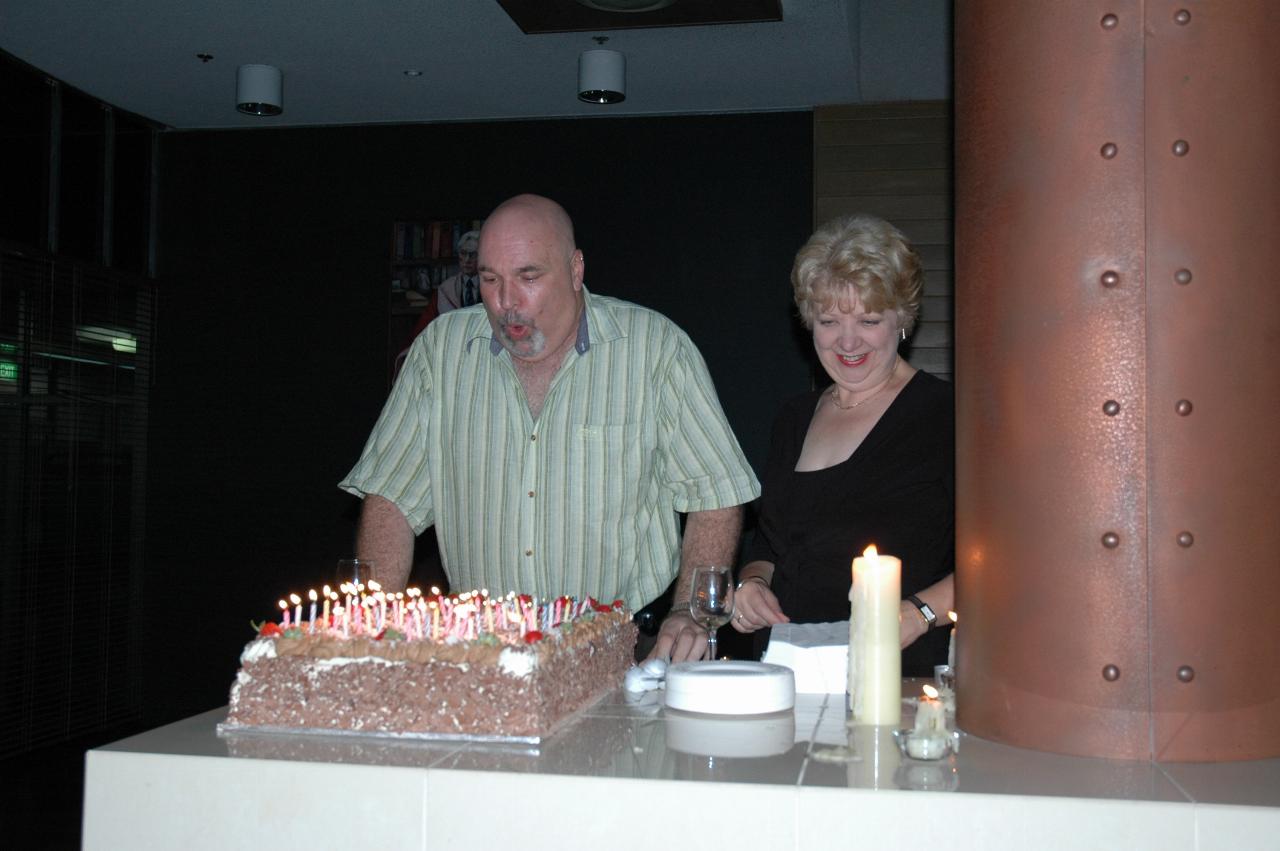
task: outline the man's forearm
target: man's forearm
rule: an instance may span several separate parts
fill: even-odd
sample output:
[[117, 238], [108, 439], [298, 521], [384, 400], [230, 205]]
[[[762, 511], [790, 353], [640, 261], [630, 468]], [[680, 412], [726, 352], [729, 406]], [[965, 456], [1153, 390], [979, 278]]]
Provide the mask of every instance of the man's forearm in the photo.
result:
[[356, 554], [360, 559], [374, 562], [374, 577], [385, 590], [390, 592], [403, 591], [407, 584], [411, 568], [414, 545], [414, 534], [405, 517], [395, 504], [380, 496], [369, 494], [364, 499], [357, 533]]
[[743, 524], [743, 506], [733, 507], [690, 513], [687, 518], [682, 547], [680, 570], [673, 599], [677, 607], [688, 602], [693, 568], [700, 565], [724, 565], [733, 568]]

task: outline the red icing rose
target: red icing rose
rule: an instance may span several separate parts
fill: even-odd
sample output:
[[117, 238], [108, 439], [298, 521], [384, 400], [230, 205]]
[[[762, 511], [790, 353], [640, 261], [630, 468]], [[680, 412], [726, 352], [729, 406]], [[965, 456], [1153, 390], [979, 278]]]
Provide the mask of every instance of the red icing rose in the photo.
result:
[[263, 638], [276, 637], [282, 635], [283, 631], [280, 626], [273, 622], [266, 622], [259, 630], [258, 635]]
[[542, 632], [533, 630], [526, 633], [524, 637], [525, 642], [529, 644], [535, 643], [542, 640], [543, 636]]

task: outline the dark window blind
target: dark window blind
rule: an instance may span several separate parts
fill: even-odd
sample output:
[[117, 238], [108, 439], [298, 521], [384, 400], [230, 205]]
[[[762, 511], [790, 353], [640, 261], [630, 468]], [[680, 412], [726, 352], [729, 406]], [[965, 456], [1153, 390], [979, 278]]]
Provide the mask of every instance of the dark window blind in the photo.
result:
[[142, 592], [148, 399], [155, 311], [153, 282], [72, 261], [37, 257], [0, 247], [0, 645], [0, 757], [135, 722], [140, 716], [139, 641], [143, 634]]

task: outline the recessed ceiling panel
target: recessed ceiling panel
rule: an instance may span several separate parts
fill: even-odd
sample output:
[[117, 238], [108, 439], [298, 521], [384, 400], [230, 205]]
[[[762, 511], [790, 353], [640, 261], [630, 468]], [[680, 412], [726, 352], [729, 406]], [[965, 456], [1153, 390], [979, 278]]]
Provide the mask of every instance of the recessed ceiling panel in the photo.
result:
[[[621, 29], [770, 22], [782, 20], [781, 0], [677, 0], [669, 5], [649, 11], [627, 11], [609, 12], [587, 6], [577, 0], [496, 0], [525, 34], [584, 31], [603, 31]], [[634, 7], [640, 5], [633, 1], [616, 3], [620, 7]], [[593, 0], [596, 7], [609, 5], [608, 0]], [[645, 6], [661, 5], [655, 2]]]

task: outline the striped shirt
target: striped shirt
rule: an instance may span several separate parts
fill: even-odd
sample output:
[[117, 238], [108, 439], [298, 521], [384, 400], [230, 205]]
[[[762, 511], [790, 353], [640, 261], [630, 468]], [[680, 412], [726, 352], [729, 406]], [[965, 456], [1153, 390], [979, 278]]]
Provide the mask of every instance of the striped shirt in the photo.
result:
[[433, 321], [411, 346], [405, 365], [357, 464], [339, 487], [357, 495], [376, 494], [396, 503], [416, 533], [435, 523], [443, 565], [455, 591], [486, 587], [492, 593], [591, 596], [603, 601], [623, 599], [635, 610], [660, 595], [679, 572], [678, 514], [730, 507], [755, 499], [760, 488], [725, 418], [703, 360], [687, 335], [661, 314], [626, 302], [585, 293], [586, 308], [578, 340], [551, 382], [539, 419], [533, 420], [509, 353], [496, 342], [482, 305], [450, 312]]

